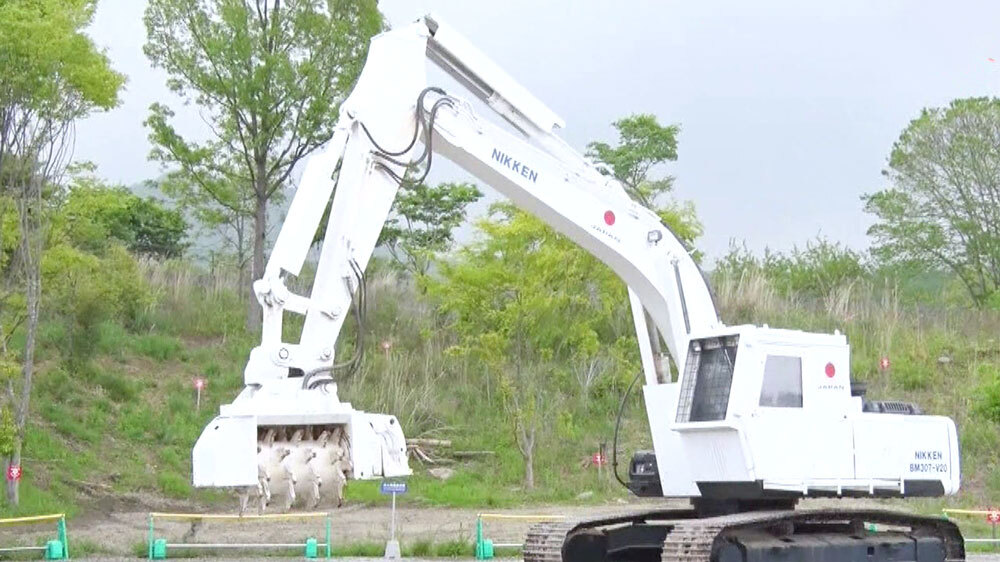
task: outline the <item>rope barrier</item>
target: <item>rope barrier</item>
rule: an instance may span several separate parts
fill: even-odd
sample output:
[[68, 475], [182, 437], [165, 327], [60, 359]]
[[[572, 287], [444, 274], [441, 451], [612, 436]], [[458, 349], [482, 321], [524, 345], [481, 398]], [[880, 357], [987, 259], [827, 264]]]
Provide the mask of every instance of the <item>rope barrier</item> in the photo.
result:
[[10, 552], [43, 551], [45, 560], [65, 560], [69, 558], [68, 535], [64, 513], [57, 514], [51, 514], [0, 519], [0, 526], [28, 525], [47, 522], [56, 522], [56, 538], [47, 541], [44, 546], [24, 546], [0, 547], [0, 552]]
[[[149, 512], [148, 544], [148, 559], [153, 560], [167, 559], [168, 549], [243, 549], [266, 548], [304, 548], [304, 558], [318, 558], [319, 549], [323, 547], [327, 560], [332, 556], [332, 522], [329, 512], [316, 512], [252, 515], [219, 514], [175, 513]], [[195, 523], [203, 521], [227, 522], [288, 521], [318, 519], [325, 519], [325, 542], [320, 542], [309, 536], [303, 543], [168, 543], [164, 538], [155, 538], [155, 520], [188, 521]]]
[[964, 538], [965, 542], [970, 543], [1000, 543], [1000, 538], [998, 538], [998, 524], [1000, 524], [1000, 510], [995, 509], [987, 510], [974, 510], [950, 508], [941, 509], [946, 519], [951, 515], [975, 515], [986, 516], [988, 522], [991, 526], [991, 538]]

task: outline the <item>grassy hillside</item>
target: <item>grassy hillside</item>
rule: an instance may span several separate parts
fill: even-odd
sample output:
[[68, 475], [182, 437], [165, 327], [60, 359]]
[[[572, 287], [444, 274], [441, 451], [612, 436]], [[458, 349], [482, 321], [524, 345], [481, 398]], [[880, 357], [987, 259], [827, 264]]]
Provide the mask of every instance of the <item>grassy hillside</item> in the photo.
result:
[[[237, 296], [235, 280], [200, 273], [180, 263], [146, 270], [157, 297], [138, 328], [130, 330], [104, 321], [91, 335], [97, 348], [94, 358], [78, 365], [61, 360], [59, 351], [64, 329], [55, 321], [45, 324], [41, 340], [41, 359], [25, 450], [22, 504], [16, 510], [4, 505], [1, 513], [82, 512], [96, 506], [121, 505], [139, 510], [166, 501], [214, 509], [232, 509], [236, 501], [226, 494], [197, 492], [190, 487], [190, 447], [220, 404], [231, 401], [242, 386], [242, 370], [248, 350], [257, 342], [243, 331], [243, 306]], [[457, 465], [458, 474], [444, 484], [428, 476], [418, 462], [407, 503], [484, 507], [549, 502], [603, 502], [628, 497], [612, 479], [580, 464], [603, 442], [610, 442], [620, 393], [631, 376], [605, 376], [586, 389], [570, 377], [566, 392], [574, 397], [554, 405], [553, 421], [542, 433], [536, 468], [538, 487], [530, 492], [521, 488], [522, 464], [493, 382], [476, 363], [446, 353], [455, 338], [439, 325], [432, 304], [410, 285], [387, 273], [371, 275], [364, 369], [354, 378], [341, 382], [341, 398], [364, 410], [396, 413], [408, 435], [453, 439], [456, 449], [496, 451], [494, 460]], [[851, 341], [853, 378], [868, 382], [869, 396], [916, 401], [929, 413], [952, 415], [959, 425], [963, 451], [963, 493], [948, 503], [983, 506], [1000, 500], [1000, 475], [996, 457], [1000, 436], [1000, 313], [903, 303], [896, 289], [861, 282], [845, 284], [820, 297], [789, 297], [761, 275], [719, 276], [714, 283], [727, 323], [752, 322], [808, 330], [845, 332]], [[641, 401], [633, 395], [624, 427], [624, 454], [649, 443]], [[351, 483], [347, 501], [381, 501], [373, 483]], [[195, 410], [192, 381], [198, 375], [208, 379], [200, 412]], [[885, 355], [892, 360], [891, 370], [880, 371], [877, 363]], [[938, 510], [942, 502], [921, 502], [921, 509]], [[354, 336], [348, 333], [341, 342], [349, 354]], [[388, 353], [379, 344], [392, 342]]]

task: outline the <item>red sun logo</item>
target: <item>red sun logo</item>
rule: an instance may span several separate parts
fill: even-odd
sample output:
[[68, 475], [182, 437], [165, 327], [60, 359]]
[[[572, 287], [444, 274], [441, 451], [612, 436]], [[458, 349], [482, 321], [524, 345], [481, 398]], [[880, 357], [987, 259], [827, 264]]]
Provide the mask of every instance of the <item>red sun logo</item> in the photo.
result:
[[828, 378], [831, 378], [835, 376], [836, 372], [835, 366], [831, 363], [827, 363], [825, 369], [825, 373]]
[[611, 210], [607, 210], [604, 214], [604, 220], [606, 224], [610, 226], [614, 224], [616, 219], [615, 214]]

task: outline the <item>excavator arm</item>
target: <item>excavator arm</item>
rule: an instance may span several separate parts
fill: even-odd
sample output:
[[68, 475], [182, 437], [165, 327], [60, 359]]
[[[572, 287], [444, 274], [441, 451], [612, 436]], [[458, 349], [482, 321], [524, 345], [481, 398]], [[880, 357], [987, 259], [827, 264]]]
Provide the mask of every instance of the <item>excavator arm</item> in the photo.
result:
[[[395, 197], [406, 163], [429, 165], [435, 154], [448, 158], [595, 255], [615, 271], [630, 287], [634, 305], [647, 309], [679, 370], [683, 368], [690, 334], [716, 329], [719, 323], [708, 285], [685, 247], [653, 212], [631, 200], [616, 180], [604, 174], [553, 133], [563, 121], [454, 31], [430, 17], [373, 39], [367, 61], [355, 89], [343, 105], [335, 136], [324, 151], [310, 158], [263, 277], [253, 288], [265, 311], [262, 345], [254, 350], [245, 375], [248, 385], [303, 372], [306, 377], [334, 371], [333, 343], [344, 322], [357, 289], [357, 270], [364, 270]], [[285, 288], [285, 275], [298, 275], [334, 187], [333, 174], [339, 163], [336, 187], [311, 296], [296, 296]], [[470, 102], [427, 86], [425, 59], [430, 58], [516, 129], [513, 133], [478, 115]], [[284, 343], [280, 338], [284, 310], [306, 315], [300, 342]], [[648, 339], [644, 316], [638, 308], [636, 328], [642, 339]], [[648, 381], [655, 381], [649, 349], [643, 348]]]

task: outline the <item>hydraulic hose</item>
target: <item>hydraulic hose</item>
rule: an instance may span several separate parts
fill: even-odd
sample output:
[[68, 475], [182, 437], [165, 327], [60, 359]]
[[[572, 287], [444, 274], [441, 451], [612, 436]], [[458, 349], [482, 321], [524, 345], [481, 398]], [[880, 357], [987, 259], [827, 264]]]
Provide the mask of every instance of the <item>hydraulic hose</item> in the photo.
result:
[[620, 484], [628, 489], [628, 484], [619, 476], [618, 469], [618, 441], [621, 422], [627, 400], [636, 384], [642, 375], [642, 371], [639, 371], [628, 386], [626, 391], [623, 396], [618, 411], [616, 419], [613, 442], [612, 453], [612, 468], [616, 479]]

